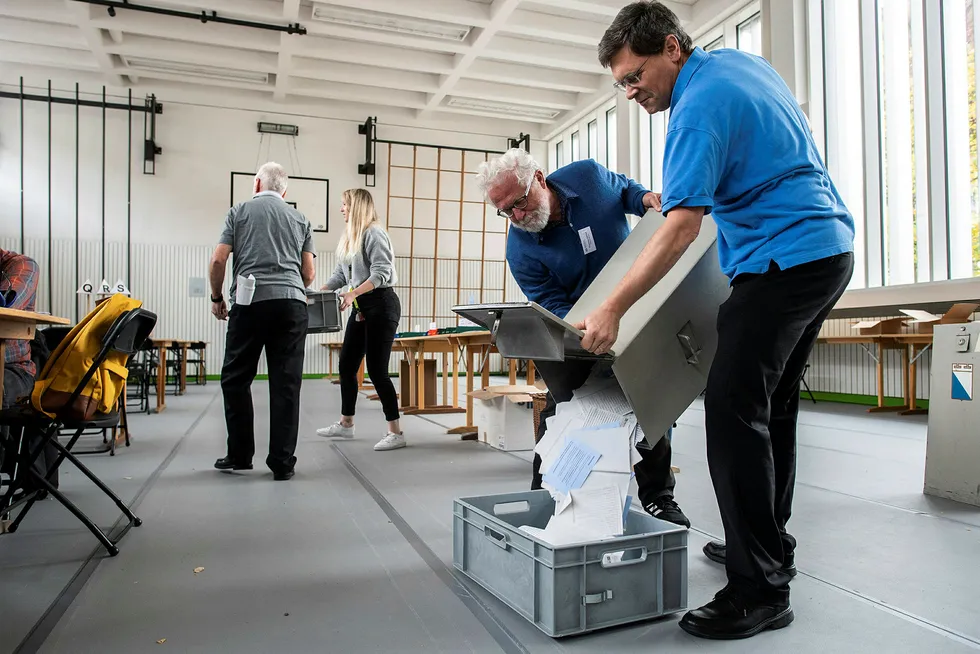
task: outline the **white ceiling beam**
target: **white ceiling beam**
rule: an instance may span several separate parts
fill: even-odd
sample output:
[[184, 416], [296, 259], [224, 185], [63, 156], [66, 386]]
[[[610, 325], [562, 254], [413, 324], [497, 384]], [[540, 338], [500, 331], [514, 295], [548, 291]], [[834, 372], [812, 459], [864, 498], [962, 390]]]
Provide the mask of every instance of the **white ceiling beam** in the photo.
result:
[[460, 42], [409, 35], [380, 30], [353, 27], [336, 24], [314, 22], [304, 26], [308, 27], [308, 35], [302, 37], [303, 42], [341, 39], [352, 42], [366, 42], [433, 52], [456, 53], [465, 53], [470, 49], [469, 45]]
[[598, 43], [609, 23], [601, 23], [578, 19], [556, 16], [522, 9], [516, 11], [511, 20], [502, 32], [523, 36], [549, 39], [594, 48]]
[[108, 30], [117, 29], [128, 34], [139, 34], [192, 43], [203, 43], [238, 48], [245, 46], [249, 49], [271, 52], [279, 52], [279, 35], [266, 30], [248, 29], [247, 39], [242, 31], [247, 28], [216, 23], [204, 23], [176, 17], [155, 15], [120, 10], [114, 19], [105, 14], [88, 21], [91, 27]]
[[0, 41], [0, 61], [10, 64], [48, 66], [87, 71], [100, 71], [100, 66], [89, 50], [76, 50], [57, 47], [19, 43], [17, 44]]
[[394, 89], [432, 93], [438, 88], [440, 79], [437, 74], [400, 71], [339, 62], [328, 65], [320, 65], [313, 67], [294, 65], [291, 74], [294, 78], [306, 78], [316, 80]]
[[69, 25], [75, 25], [76, 22], [71, 15], [65, 12], [64, 0], [3, 0], [0, 4], [0, 16], [25, 19], [38, 22], [46, 22]]
[[[292, 61], [294, 52], [297, 44], [296, 39], [300, 38], [300, 35], [283, 32], [280, 36], [280, 44], [278, 56], [274, 94], [274, 101], [284, 101], [287, 93], [290, 79], [290, 71], [293, 66]], [[300, 6], [299, 0], [284, 0], [282, 10], [282, 18], [288, 24], [298, 21]]]
[[542, 124], [552, 124], [555, 119], [523, 116], [501, 114], [496, 112], [446, 106], [440, 106], [436, 111], [439, 113], [447, 113], [462, 114], [486, 117], [488, 118], [507, 119]]
[[[614, 18], [627, 3], [622, 0], [532, 0], [537, 4], [555, 7], [563, 11], [567, 10], [592, 14], [599, 17]], [[693, 13], [692, 6], [669, 0], [661, 0], [663, 4], [673, 11], [682, 22], [690, 20]]]
[[356, 62], [360, 64], [396, 70], [404, 70], [449, 75], [452, 71], [454, 55], [400, 49], [389, 46], [321, 39], [311, 40], [304, 38], [298, 42], [294, 57], [295, 65], [305, 69], [320, 66], [329, 66], [331, 62]]
[[[598, 62], [595, 48], [578, 47], [531, 41], [521, 38], [497, 35], [483, 51], [482, 56], [505, 61], [528, 64], [598, 74], [607, 73]], [[548, 72], [542, 70], [542, 75]]]
[[122, 43], [123, 37], [123, 33], [119, 30], [113, 29], [108, 31], [110, 37], [114, 43]]
[[93, 26], [90, 19], [95, 6], [74, 2], [70, 0], [65, 0], [65, 4], [69, 12], [77, 18], [79, 28], [90, 50], [106, 75], [107, 79], [110, 84], [121, 86], [126, 84], [117, 68], [114, 57], [105, 50], [105, 40], [102, 30]]
[[467, 72], [465, 78], [561, 91], [580, 93], [592, 93], [599, 87], [602, 76], [598, 75], [554, 69], [542, 69], [538, 67], [479, 59], [473, 63]]
[[452, 73], [445, 78], [438, 91], [430, 97], [420, 116], [440, 105], [445, 98], [483, 50], [489, 45], [498, 31], [504, 27], [522, 0], [494, 0], [490, 10], [491, 18], [486, 27], [477, 30], [476, 37], [472, 41], [470, 50], [459, 58]]
[[495, 83], [490, 83], [473, 80], [462, 79], [457, 82], [452, 91], [453, 96], [481, 99], [520, 105], [552, 108], [566, 110], [574, 109], [578, 103], [578, 98], [576, 94], [540, 89], [530, 89], [526, 87]]
[[71, 25], [35, 23], [31, 21], [10, 18], [0, 20], [0, 41], [51, 46], [78, 49], [88, 49], [87, 41], [77, 27]]
[[141, 57], [207, 66], [215, 66], [240, 70], [273, 73], [277, 71], [277, 57], [271, 53], [227, 48], [201, 44], [189, 44], [138, 35], [132, 35], [122, 43], [106, 43], [105, 48], [108, 53], [124, 57]]
[[307, 79], [294, 79], [290, 86], [290, 96], [304, 96], [342, 100], [387, 106], [387, 105], [418, 109], [425, 105], [426, 94], [422, 93], [378, 88], [371, 88], [353, 84], [322, 82]]
[[[402, 17], [436, 21], [458, 25], [476, 27], [486, 27], [490, 22], [490, 5], [464, 0], [374, 0], [320, 0], [317, 4], [334, 6], [389, 14]], [[313, 24], [318, 23], [317, 19], [312, 18], [312, 8], [304, 8], [304, 19]]]

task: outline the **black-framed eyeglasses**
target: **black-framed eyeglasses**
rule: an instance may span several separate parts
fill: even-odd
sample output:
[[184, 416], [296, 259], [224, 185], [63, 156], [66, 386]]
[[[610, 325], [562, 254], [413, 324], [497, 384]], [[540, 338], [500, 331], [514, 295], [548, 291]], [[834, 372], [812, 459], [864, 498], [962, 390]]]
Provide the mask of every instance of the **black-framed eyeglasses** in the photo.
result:
[[534, 181], [536, 174], [536, 172], [531, 178], [526, 189], [525, 194], [516, 200], [510, 209], [504, 210], [498, 209], [497, 212], [498, 216], [509, 218], [513, 217], [513, 213], [515, 209], [523, 211], [527, 206], [530, 188]]
[[620, 91], [626, 91], [628, 87], [635, 87], [639, 82], [641, 78], [643, 70], [646, 64], [653, 55], [649, 55], [644, 61], [636, 70], [626, 75], [621, 80], [613, 81], [613, 87]]

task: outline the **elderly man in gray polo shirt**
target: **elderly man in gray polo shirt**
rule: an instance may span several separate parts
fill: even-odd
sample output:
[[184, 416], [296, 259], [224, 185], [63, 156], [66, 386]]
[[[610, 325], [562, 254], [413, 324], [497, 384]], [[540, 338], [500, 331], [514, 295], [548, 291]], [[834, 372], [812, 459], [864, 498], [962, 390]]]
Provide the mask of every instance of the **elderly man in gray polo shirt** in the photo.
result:
[[[284, 201], [288, 179], [282, 167], [274, 162], [263, 164], [254, 177], [254, 198], [231, 208], [210, 265], [212, 312], [218, 320], [229, 320], [221, 379], [228, 435], [226, 456], [216, 461], [215, 468], [222, 470], [250, 470], [255, 449], [252, 399], [250, 388], [256, 374], [259, 357], [264, 346], [269, 371], [270, 417], [269, 452], [266, 463], [278, 481], [293, 477], [299, 418], [300, 396], [308, 315], [305, 290], [314, 280], [314, 250], [311, 226], [305, 216]], [[227, 262], [232, 252], [234, 269], [230, 295], [236, 298], [238, 277], [255, 276], [255, 287], [250, 302], [234, 303], [229, 313], [222, 292]]]

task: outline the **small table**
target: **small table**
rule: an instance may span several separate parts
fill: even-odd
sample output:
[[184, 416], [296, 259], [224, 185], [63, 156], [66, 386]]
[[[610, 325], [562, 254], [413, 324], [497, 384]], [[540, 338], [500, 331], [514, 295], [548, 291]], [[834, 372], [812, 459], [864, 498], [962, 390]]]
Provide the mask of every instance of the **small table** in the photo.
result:
[[[69, 319], [36, 312], [5, 308], [0, 308], [0, 362], [5, 361], [6, 340], [33, 340], [37, 324], [68, 325], [72, 322]], [[4, 367], [0, 364], [0, 389], [3, 389], [4, 377]]]

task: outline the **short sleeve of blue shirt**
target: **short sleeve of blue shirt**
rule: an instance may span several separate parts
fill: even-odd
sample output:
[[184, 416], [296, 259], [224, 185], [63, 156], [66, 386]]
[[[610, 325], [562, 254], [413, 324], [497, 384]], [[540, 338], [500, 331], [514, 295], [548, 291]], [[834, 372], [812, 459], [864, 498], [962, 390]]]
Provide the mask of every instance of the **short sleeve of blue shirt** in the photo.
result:
[[688, 127], [671, 129], [666, 136], [663, 164], [663, 185], [662, 210], [665, 214], [675, 207], [705, 207], [705, 214], [711, 213], [714, 205], [714, 196], [722, 176], [726, 153], [720, 139], [710, 130]]

